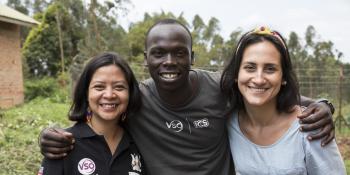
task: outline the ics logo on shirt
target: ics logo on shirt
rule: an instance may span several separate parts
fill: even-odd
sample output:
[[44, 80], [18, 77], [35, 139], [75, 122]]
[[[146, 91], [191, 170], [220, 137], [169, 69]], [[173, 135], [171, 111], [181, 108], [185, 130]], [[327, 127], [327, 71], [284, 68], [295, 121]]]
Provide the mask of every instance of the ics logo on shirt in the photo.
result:
[[193, 123], [196, 129], [197, 128], [204, 128], [209, 127], [209, 120], [207, 118], [203, 118], [203, 119], [195, 121]]
[[95, 164], [91, 159], [87, 158], [84, 158], [80, 160], [78, 164], [78, 169], [80, 173], [84, 175], [88, 175], [92, 174], [95, 170], [96, 168]]

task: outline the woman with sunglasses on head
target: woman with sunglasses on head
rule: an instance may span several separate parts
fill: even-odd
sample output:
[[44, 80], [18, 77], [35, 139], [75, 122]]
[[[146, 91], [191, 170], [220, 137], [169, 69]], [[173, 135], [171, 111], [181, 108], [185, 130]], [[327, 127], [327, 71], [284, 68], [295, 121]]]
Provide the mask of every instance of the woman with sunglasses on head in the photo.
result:
[[230, 143], [231, 152], [234, 160], [237, 174], [242, 175], [250, 175], [254, 174], [265, 175], [302, 175], [306, 174], [319, 175], [323, 174], [336, 175], [345, 175], [345, 167], [336, 144], [334, 140], [322, 148], [319, 140], [311, 142], [307, 140], [307, 133], [299, 131], [300, 126], [297, 116], [302, 113], [303, 108], [300, 104], [300, 99], [299, 88], [296, 76], [293, 70], [287, 46], [284, 40], [280, 34], [265, 27], [260, 27], [243, 35], [238, 44], [232, 59], [223, 72], [221, 83], [221, 89], [230, 97], [232, 106], [233, 114], [228, 121], [228, 132]]

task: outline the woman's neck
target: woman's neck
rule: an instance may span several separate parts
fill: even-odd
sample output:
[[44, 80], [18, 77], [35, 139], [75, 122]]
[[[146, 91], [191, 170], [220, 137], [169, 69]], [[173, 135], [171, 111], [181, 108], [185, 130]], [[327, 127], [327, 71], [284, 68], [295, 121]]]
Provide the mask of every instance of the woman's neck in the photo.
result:
[[256, 106], [245, 103], [245, 109], [241, 111], [242, 116], [244, 116], [242, 119], [249, 124], [253, 126], [262, 126], [260, 127], [268, 126], [273, 124], [278, 120], [276, 120], [280, 115], [276, 107], [276, 103], [268, 103], [264, 105], [260, 106]]
[[93, 131], [99, 135], [103, 135], [109, 147], [112, 154], [113, 155], [123, 135], [124, 131], [124, 129], [116, 122], [115, 122], [100, 120], [96, 117], [92, 117], [90, 122], [88, 122], [88, 124], [92, 129]]
[[239, 125], [242, 132], [249, 140], [256, 144], [266, 146], [270, 145], [274, 143], [285, 134], [295, 120], [297, 115], [301, 113], [300, 112], [299, 107], [295, 106], [293, 110], [289, 113], [285, 112], [279, 112], [276, 107], [276, 103], [272, 103], [267, 105], [261, 106], [246, 105], [245, 110], [241, 110], [238, 117]]

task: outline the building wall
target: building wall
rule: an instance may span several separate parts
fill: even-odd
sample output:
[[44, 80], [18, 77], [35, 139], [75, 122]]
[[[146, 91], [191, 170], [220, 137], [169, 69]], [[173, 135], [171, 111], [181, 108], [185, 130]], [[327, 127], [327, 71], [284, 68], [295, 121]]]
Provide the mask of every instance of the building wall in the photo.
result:
[[23, 103], [24, 97], [23, 82], [22, 63], [21, 59], [20, 36], [20, 26], [13, 24], [0, 21], [0, 108], [8, 108], [13, 106], [19, 104]]

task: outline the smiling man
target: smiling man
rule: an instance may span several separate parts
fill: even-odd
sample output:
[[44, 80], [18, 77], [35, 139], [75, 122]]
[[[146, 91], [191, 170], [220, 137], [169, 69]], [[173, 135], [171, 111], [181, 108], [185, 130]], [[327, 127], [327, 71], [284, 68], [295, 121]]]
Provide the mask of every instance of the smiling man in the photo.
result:
[[[200, 70], [191, 69], [194, 59], [192, 49], [192, 39], [189, 30], [177, 21], [172, 19], [164, 19], [153, 25], [147, 33], [145, 44], [145, 62], [148, 67], [151, 78], [140, 83], [140, 89], [142, 93], [142, 106], [139, 112], [133, 116], [128, 116], [126, 129], [130, 132], [144, 159], [145, 166], [148, 174], [155, 175], [230, 175], [235, 174], [233, 162], [230, 153], [226, 129], [227, 105], [227, 98], [221, 93], [219, 83], [221, 74]], [[62, 158], [70, 148], [72, 136], [65, 132], [53, 133], [48, 129], [43, 132], [41, 139], [41, 148], [44, 155], [51, 158]], [[317, 112], [313, 116], [314, 122], [318, 121], [310, 128], [317, 128], [327, 125], [333, 126], [327, 105], [317, 104]], [[324, 130], [320, 135], [332, 135], [331, 130]]]
[[225, 114], [227, 101], [221, 93], [218, 84], [221, 75], [205, 71], [191, 70], [191, 66], [193, 63], [192, 41], [190, 33], [184, 26], [180, 25], [176, 20], [164, 20], [154, 25], [147, 34], [145, 46], [145, 61], [152, 78], [140, 84], [140, 87], [143, 93], [143, 107], [137, 116], [130, 117], [129, 126], [129, 131], [133, 136], [136, 143], [139, 142], [139, 148], [144, 156], [147, 170], [151, 174], [157, 175], [168, 174], [172, 175], [187, 174], [195, 175], [214, 174], [223, 175], [234, 174], [234, 166], [229, 151], [228, 143], [225, 126], [226, 120]]

